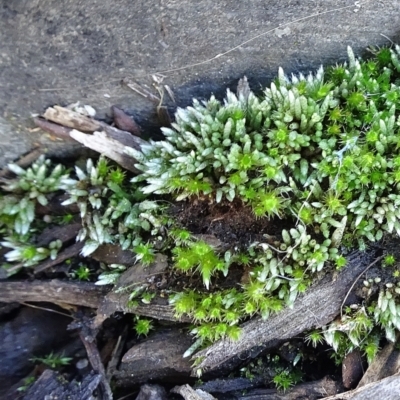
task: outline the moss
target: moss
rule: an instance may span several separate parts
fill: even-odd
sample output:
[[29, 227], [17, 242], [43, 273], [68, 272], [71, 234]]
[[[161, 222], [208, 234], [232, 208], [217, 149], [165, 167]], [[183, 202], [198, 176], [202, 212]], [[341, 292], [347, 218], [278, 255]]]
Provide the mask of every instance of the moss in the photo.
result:
[[[400, 145], [400, 89], [398, 85], [400, 70], [400, 46], [392, 49], [372, 49], [374, 57], [367, 61], [358, 60], [349, 48], [349, 62], [305, 75], [287, 77], [281, 68], [276, 79], [259, 98], [249, 90], [241, 90], [236, 95], [228, 91], [223, 103], [214, 97], [207, 101], [193, 100], [193, 106], [178, 110], [172, 128], [162, 128], [166, 140], [149, 142], [139, 151], [127, 147], [126, 152], [138, 160], [137, 167], [142, 173], [128, 182], [128, 174], [102, 158], [95, 164], [89, 159], [84, 170], [67, 171], [60, 165], [49, 171], [49, 162], [43, 160], [26, 170], [11, 166], [17, 177], [3, 187], [12, 193], [1, 197], [0, 230], [9, 237], [3, 244], [14, 249], [5, 255], [9, 262], [17, 261], [15, 254], [34, 259], [31, 241], [34, 230], [34, 208], [37, 203], [46, 204], [49, 197], [60, 189], [70, 195], [63, 205], [78, 204], [82, 227], [77, 239], [85, 242], [83, 255], [89, 255], [102, 243], [118, 243], [122, 248], [135, 250], [139, 261], [151, 263], [157, 250], [168, 255], [171, 268], [192, 277], [198, 276], [203, 284], [172, 295], [171, 300], [177, 316], [187, 313], [194, 321], [193, 333], [201, 344], [227, 336], [238, 338], [240, 322], [256, 314], [264, 318], [294, 303], [298, 294], [304, 292], [321, 271], [346, 268], [345, 246], [365, 248], [369, 242], [380, 241], [385, 235], [400, 234], [400, 159], [398, 153]], [[250, 207], [257, 218], [283, 221], [279, 232], [272, 238], [220, 250], [203, 240], [197, 239], [166, 212], [165, 198], [175, 202], [199, 198], [218, 203], [238, 202], [243, 208]], [[391, 341], [400, 324], [397, 282], [381, 281], [378, 298], [368, 298], [369, 307], [346, 312], [342, 319], [354, 327], [345, 333], [331, 325], [324, 338], [338, 351], [365, 343], [367, 356], [374, 353], [371, 332], [382, 329]], [[231, 288], [219, 288], [214, 284], [220, 275], [228, 276], [232, 267], [248, 271], [247, 279]], [[100, 277], [100, 283], [109, 283], [118, 277], [120, 265]]]

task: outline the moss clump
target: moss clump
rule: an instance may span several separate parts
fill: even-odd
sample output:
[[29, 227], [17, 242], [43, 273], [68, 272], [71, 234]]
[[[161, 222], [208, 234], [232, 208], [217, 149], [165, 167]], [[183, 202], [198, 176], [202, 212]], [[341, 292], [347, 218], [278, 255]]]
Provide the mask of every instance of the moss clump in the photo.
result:
[[[330, 267], [346, 268], [345, 248], [357, 246], [364, 250], [367, 243], [380, 240], [387, 234], [400, 233], [400, 133], [400, 85], [400, 46], [393, 49], [375, 49], [370, 60], [357, 60], [349, 48], [349, 63], [319, 70], [314, 74], [287, 77], [281, 68], [276, 80], [258, 97], [252, 93], [244, 80], [236, 95], [229, 91], [223, 103], [214, 97], [204, 102], [194, 100], [192, 108], [178, 109], [172, 128], [162, 128], [166, 140], [145, 144], [140, 152], [128, 147], [126, 151], [138, 160], [137, 168], [143, 172], [129, 183], [125, 173], [102, 158], [95, 164], [89, 159], [85, 168], [66, 173], [62, 167], [55, 167], [47, 182], [53, 191], [62, 190], [70, 195], [63, 205], [78, 204], [82, 227], [77, 239], [86, 242], [82, 253], [87, 256], [103, 243], [117, 243], [124, 249], [133, 249], [141, 262], [151, 263], [157, 250], [168, 255], [171, 268], [181, 273], [200, 278], [201, 284], [170, 296], [177, 315], [187, 314], [192, 318], [198, 345], [227, 336], [235, 339], [240, 335], [238, 323], [258, 313], [264, 318], [294, 303], [298, 294], [304, 292], [318, 273]], [[198, 199], [250, 208], [256, 218], [284, 222], [275, 234], [240, 246], [229, 244], [223, 250], [194, 235], [167, 213], [158, 195], [168, 196], [174, 203], [187, 199], [187, 205]], [[4, 187], [16, 193], [2, 197], [1, 229], [13, 238], [2, 243], [17, 250], [16, 241], [29, 243], [34, 215], [33, 200], [45, 205], [49, 191], [32, 183], [31, 175], [37, 174], [43, 180], [47, 173], [45, 167], [38, 166], [30, 172], [12, 167], [19, 178]], [[397, 280], [379, 288], [379, 298], [367, 298], [372, 308], [348, 312], [344, 317], [348, 320], [357, 319], [358, 330], [346, 336], [355, 346], [370, 330], [370, 324], [361, 320], [364, 315], [376, 328], [383, 327], [389, 339], [393, 339], [393, 332], [400, 327]], [[245, 278], [230, 288], [219, 289], [214, 283], [221, 275], [228, 276], [233, 266], [247, 272]], [[118, 274], [115, 268], [110, 276], [102, 275], [101, 283], [110, 283]], [[27, 203], [26, 212], [19, 207], [20, 191], [28, 192], [21, 199]], [[334, 338], [325, 335], [325, 339], [338, 349]], [[16, 260], [8, 253], [9, 262]]]

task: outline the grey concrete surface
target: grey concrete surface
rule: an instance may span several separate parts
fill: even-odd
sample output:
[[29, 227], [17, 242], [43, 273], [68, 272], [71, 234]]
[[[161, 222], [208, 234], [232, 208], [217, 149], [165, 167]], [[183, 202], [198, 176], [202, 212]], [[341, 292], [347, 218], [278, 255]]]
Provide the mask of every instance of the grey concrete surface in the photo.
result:
[[122, 85], [120, 80], [129, 76], [139, 84], [151, 86], [151, 75], [158, 72], [164, 76], [164, 81], [174, 90], [177, 106], [189, 105], [192, 97], [208, 97], [212, 92], [222, 97], [226, 87], [234, 87], [238, 79], [246, 73], [253, 89], [258, 90], [275, 76], [278, 66], [283, 66], [288, 73], [314, 69], [322, 63], [331, 64], [346, 59], [346, 46], [351, 45], [357, 54], [362, 54], [368, 45], [381, 45], [390, 43], [381, 34], [400, 42], [400, 0], [263, 0], [238, 1], [234, 0], [86, 0], [0, 0], [0, 166], [24, 153], [36, 144], [54, 151], [67, 151], [71, 145], [52, 141], [44, 133], [32, 131], [31, 113], [41, 113], [48, 105], [59, 104], [64, 105], [78, 101], [93, 105], [101, 115], [107, 115], [110, 105], [117, 104], [132, 114], [150, 132], [156, 132], [157, 126], [153, 104]]

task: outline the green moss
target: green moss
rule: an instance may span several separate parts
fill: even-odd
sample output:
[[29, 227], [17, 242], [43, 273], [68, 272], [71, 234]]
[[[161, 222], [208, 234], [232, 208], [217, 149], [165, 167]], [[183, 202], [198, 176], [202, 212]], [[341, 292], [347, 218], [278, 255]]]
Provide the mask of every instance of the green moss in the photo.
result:
[[[138, 260], [145, 264], [153, 262], [157, 250], [168, 257], [170, 267], [182, 274], [197, 278], [204, 284], [170, 296], [177, 317], [187, 314], [194, 322], [192, 331], [201, 345], [224, 337], [238, 338], [240, 332], [238, 323], [256, 314], [265, 318], [287, 306], [292, 306], [299, 293], [303, 293], [321, 271], [346, 268], [345, 246], [365, 249], [369, 242], [381, 240], [385, 235], [400, 234], [400, 158], [398, 154], [400, 143], [400, 90], [398, 83], [400, 68], [400, 46], [392, 49], [371, 49], [375, 57], [365, 61], [358, 60], [349, 48], [349, 62], [309, 74], [287, 77], [281, 68], [276, 79], [259, 98], [250, 91], [228, 92], [224, 100], [193, 101], [193, 106], [178, 110], [172, 128], [162, 128], [166, 140], [151, 141], [139, 150], [127, 148], [126, 152], [138, 160], [137, 168], [143, 172], [129, 182], [128, 173], [101, 158], [95, 163], [89, 159], [84, 167], [69, 171], [61, 166], [53, 166], [43, 158], [26, 170], [10, 166], [17, 177], [4, 185], [4, 190], [10, 192], [0, 198], [0, 228], [6, 239], [1, 244], [14, 249], [6, 255], [8, 262], [23, 262], [26, 267], [38, 262], [42, 256], [54, 256], [56, 249], [40, 250], [31, 242], [35, 231], [40, 230], [35, 218], [35, 204], [44, 204], [60, 189], [70, 196], [63, 204], [78, 204], [82, 227], [77, 239], [85, 242], [83, 255], [89, 255], [103, 243], [114, 243], [136, 252]], [[275, 237], [222, 251], [195, 237], [166, 213], [165, 197], [174, 202], [199, 198], [214, 202], [230, 202], [251, 208], [257, 219], [285, 220]], [[325, 338], [340, 354], [358, 345], [371, 358], [377, 348], [372, 339], [382, 329], [391, 341], [400, 325], [397, 276], [393, 271], [394, 282], [377, 282], [379, 295], [366, 298], [370, 307], [346, 311], [340, 323], [353, 326], [346, 331], [332, 325], [324, 333]], [[247, 279], [231, 288], [219, 289], [215, 282], [228, 275], [232, 265], [247, 270]], [[111, 266], [99, 278], [100, 283], [113, 283], [123, 267]], [[317, 336], [308, 339], [316, 344]]]

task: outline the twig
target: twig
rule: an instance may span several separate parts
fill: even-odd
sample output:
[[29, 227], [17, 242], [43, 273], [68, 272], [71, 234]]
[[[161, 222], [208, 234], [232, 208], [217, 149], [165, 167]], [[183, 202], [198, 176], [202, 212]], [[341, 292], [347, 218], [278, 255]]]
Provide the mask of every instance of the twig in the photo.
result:
[[362, 275], [366, 272], [374, 265], [382, 259], [384, 258], [384, 255], [382, 255], [375, 260], [366, 267], [355, 280], [348, 291], [341, 305], [340, 310], [341, 317], [343, 317], [343, 307], [350, 293], [359, 279], [360, 279]]
[[[22, 168], [25, 168], [29, 166], [41, 156], [44, 152], [42, 148], [35, 148], [27, 154], [20, 158], [16, 163], [16, 164]], [[10, 170], [6, 167], [0, 171], [0, 178], [4, 178], [8, 177], [9, 174], [12, 174]]]
[[37, 306], [24, 302], [20, 302], [21, 305], [25, 305], [24, 306], [33, 308], [50, 312], [54, 313], [71, 318], [74, 318], [69, 314], [63, 313], [56, 310], [51, 309], [43, 307]]

